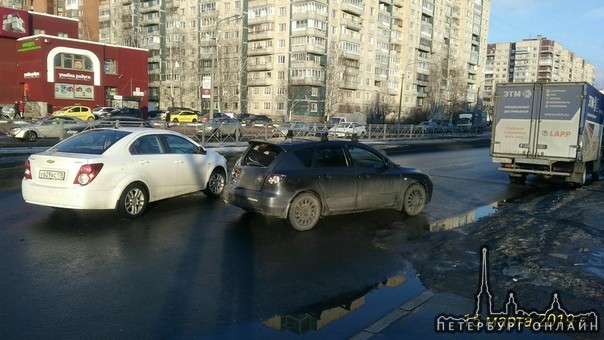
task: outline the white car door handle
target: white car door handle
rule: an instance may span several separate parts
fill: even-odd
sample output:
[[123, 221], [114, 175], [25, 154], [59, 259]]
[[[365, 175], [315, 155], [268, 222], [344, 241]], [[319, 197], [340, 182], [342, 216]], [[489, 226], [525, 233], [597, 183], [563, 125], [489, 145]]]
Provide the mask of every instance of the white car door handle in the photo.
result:
[[149, 163], [149, 161], [147, 160], [144, 160], [137, 162], [142, 165], [150, 164]]
[[185, 162], [182, 160], [177, 160], [173, 162], [176, 164], [182, 164]]

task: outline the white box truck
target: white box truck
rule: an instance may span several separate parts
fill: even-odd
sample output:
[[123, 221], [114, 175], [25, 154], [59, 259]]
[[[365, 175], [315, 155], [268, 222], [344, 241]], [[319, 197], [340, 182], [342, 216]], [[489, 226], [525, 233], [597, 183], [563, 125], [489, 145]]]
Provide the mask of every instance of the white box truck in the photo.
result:
[[582, 82], [562, 83], [514, 83], [498, 84], [496, 88], [494, 117], [490, 152], [493, 162], [501, 164], [497, 169], [508, 173], [512, 182], [524, 183], [530, 173], [548, 178], [553, 177], [563, 178], [568, 182], [581, 186], [585, 183], [587, 174], [591, 174], [592, 180], [597, 180], [601, 169], [604, 108], [604, 95], [590, 84]]

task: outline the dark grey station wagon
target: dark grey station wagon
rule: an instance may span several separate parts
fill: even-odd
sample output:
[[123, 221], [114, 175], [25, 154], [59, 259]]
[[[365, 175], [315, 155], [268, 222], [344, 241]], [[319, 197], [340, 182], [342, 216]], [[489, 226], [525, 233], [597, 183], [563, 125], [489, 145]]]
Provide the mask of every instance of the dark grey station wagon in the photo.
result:
[[302, 231], [312, 229], [322, 216], [383, 209], [393, 209], [400, 210], [411, 216], [420, 214], [431, 198], [433, 186], [429, 176], [415, 169], [400, 166], [394, 163], [381, 153], [368, 145], [353, 141], [323, 141], [307, 139], [286, 140], [277, 142], [261, 141], [251, 141], [248, 147], [236, 163], [232, 171], [232, 178], [226, 192], [228, 202], [247, 211], [269, 215], [288, 220], [295, 229]]

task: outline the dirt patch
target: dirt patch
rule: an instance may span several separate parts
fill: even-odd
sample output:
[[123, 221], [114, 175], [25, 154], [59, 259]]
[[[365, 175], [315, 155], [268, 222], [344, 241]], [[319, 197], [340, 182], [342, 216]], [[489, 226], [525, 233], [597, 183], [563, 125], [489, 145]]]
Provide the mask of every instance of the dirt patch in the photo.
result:
[[408, 240], [404, 242], [392, 242], [385, 246], [399, 252], [413, 263], [425, 285], [437, 291], [452, 293], [473, 299], [478, 290], [480, 274], [480, 250], [482, 246], [488, 247], [489, 278], [496, 308], [503, 308], [509, 291], [514, 291], [519, 302], [525, 308], [544, 310], [548, 307], [554, 292], [558, 293], [565, 309], [575, 312], [590, 310], [604, 312], [604, 224], [600, 216], [604, 201], [604, 182], [598, 182], [578, 189], [563, 187], [555, 188], [545, 194], [537, 194], [500, 205], [498, 212], [471, 224], [451, 230], [425, 234], [418, 240]]

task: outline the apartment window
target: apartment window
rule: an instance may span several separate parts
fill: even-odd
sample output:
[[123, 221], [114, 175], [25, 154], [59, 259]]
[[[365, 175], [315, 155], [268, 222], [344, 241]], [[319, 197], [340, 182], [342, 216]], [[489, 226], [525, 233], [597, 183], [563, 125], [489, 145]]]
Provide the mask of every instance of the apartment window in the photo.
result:
[[281, 48], [285, 48], [285, 45], [286, 43], [284, 39], [280, 39], [278, 42], [278, 47]]
[[278, 71], [278, 79], [282, 80], [285, 79], [285, 71]]
[[280, 23], [278, 27], [279, 32], [286, 32], [287, 28], [287, 25], [284, 23]]
[[285, 64], [286, 59], [284, 55], [279, 55], [278, 58], [278, 64]]
[[285, 110], [285, 103], [281, 102], [278, 102], [277, 105], [277, 109], [278, 111], [282, 111]]
[[280, 7], [279, 10], [279, 16], [286, 16], [287, 10], [286, 12], [286, 7]]
[[270, 95], [271, 93], [271, 87], [265, 87], [264, 90], [264, 94], [266, 95]]
[[319, 88], [315, 87], [314, 86], [311, 90], [311, 96], [316, 97], [320, 96], [319, 95]]
[[271, 108], [271, 102], [264, 102], [264, 109], [266, 110], [270, 110]]
[[310, 105], [310, 111], [312, 112], [316, 112], [318, 111], [318, 107], [317, 103], [311, 102]]

